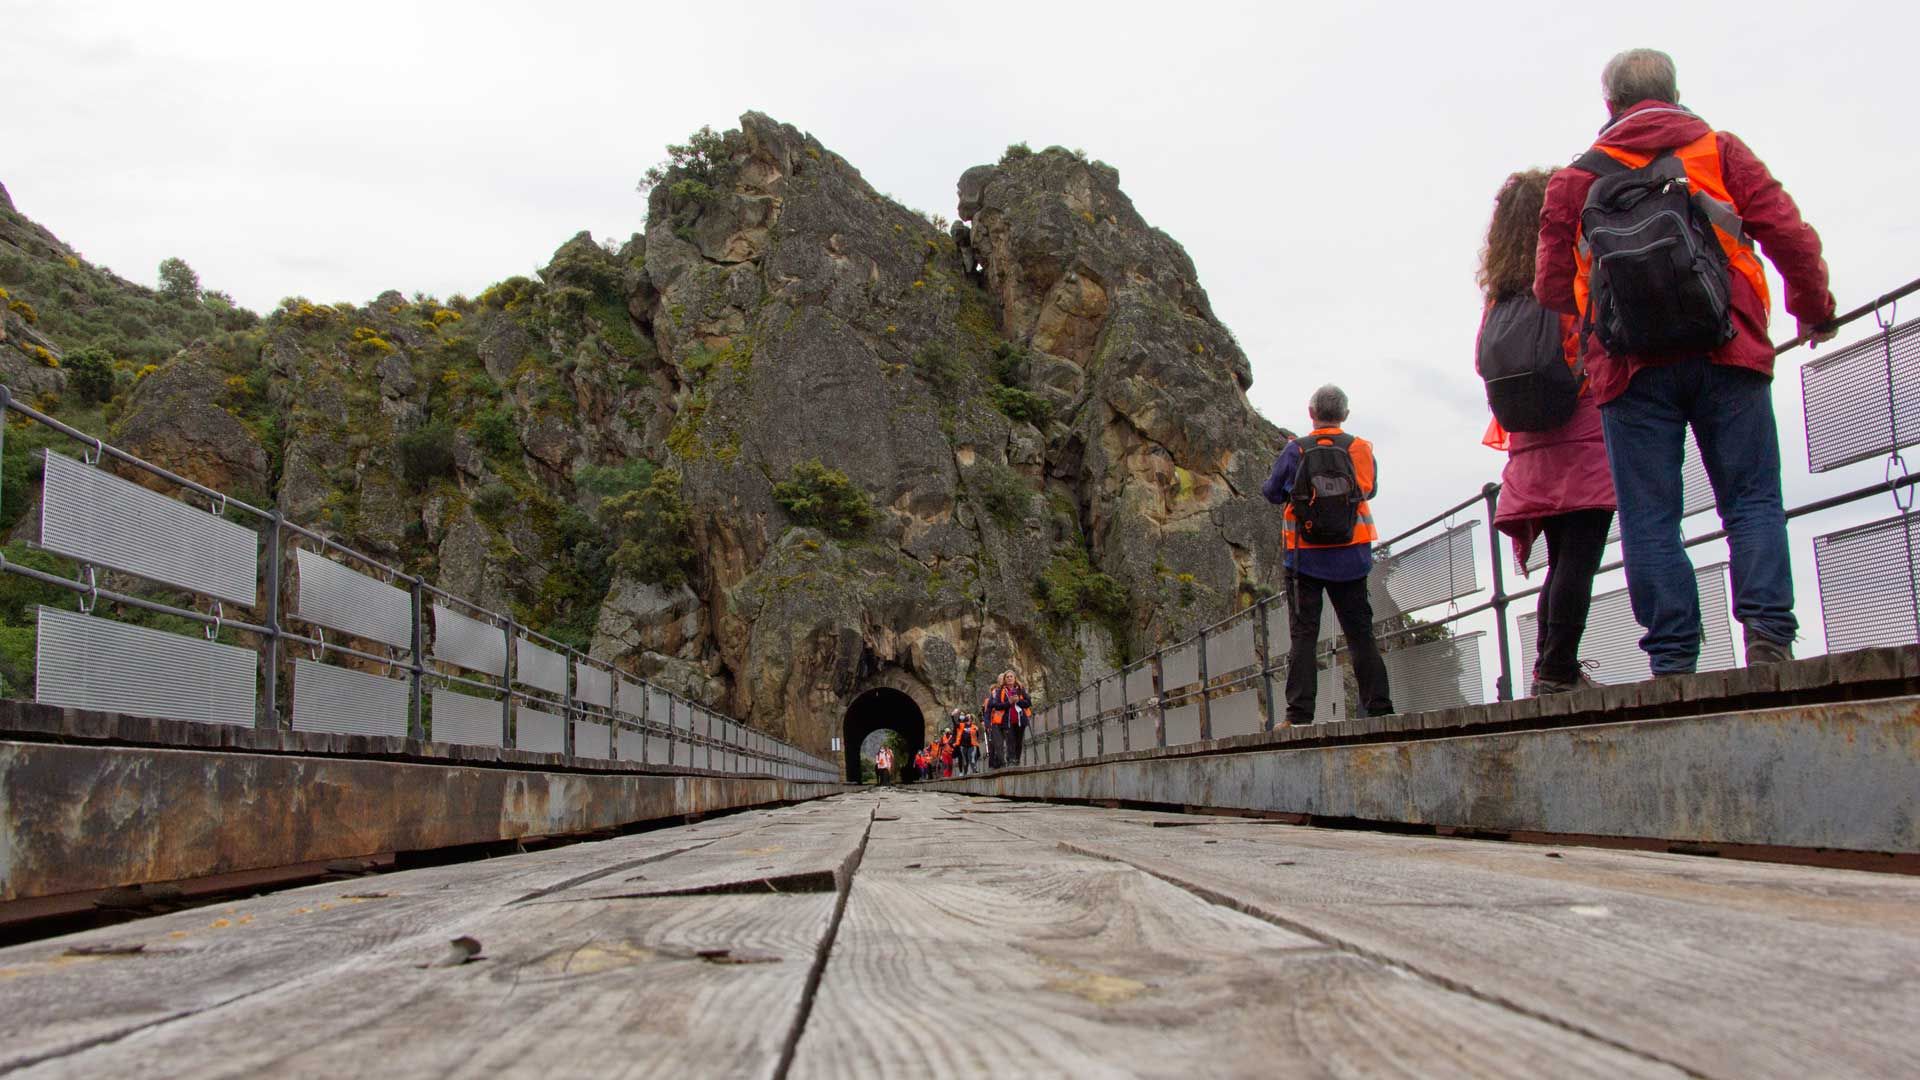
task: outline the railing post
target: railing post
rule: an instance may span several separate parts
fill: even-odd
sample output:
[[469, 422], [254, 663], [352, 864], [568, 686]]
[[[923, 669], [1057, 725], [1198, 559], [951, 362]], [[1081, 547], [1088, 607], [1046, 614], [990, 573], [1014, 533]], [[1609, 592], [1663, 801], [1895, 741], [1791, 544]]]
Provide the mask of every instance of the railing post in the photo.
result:
[[1500, 484], [1490, 482], [1482, 488], [1485, 500], [1491, 558], [1491, 574], [1493, 594], [1491, 601], [1496, 623], [1496, 644], [1500, 674], [1496, 683], [1496, 697], [1500, 701], [1512, 700], [1514, 691], [1511, 666], [1507, 614], [1509, 602], [1505, 593], [1500, 534], [1495, 524], [1500, 490]]
[[1152, 681], [1153, 702], [1155, 713], [1155, 744], [1157, 748], [1163, 748], [1167, 745], [1166, 736], [1166, 717], [1163, 654], [1157, 649], [1150, 658]]
[[1275, 727], [1277, 710], [1275, 706], [1272, 672], [1268, 598], [1263, 597], [1255, 605], [1256, 632], [1255, 651], [1260, 670], [1260, 683], [1258, 700], [1263, 731], [1272, 731]]
[[512, 687], [516, 668], [516, 624], [509, 615], [502, 628], [506, 644], [502, 681], [503, 696], [502, 701], [502, 748], [508, 748], [514, 745], [512, 737], [513, 699]]
[[[263, 657], [264, 708], [261, 715], [261, 723], [265, 729], [278, 731], [280, 727], [278, 695], [278, 667], [280, 656], [281, 615], [280, 606], [280, 571], [282, 544], [281, 528], [283, 519], [281, 512], [276, 508], [269, 523], [267, 549], [265, 624], [269, 632]], [[0, 429], [4, 428], [4, 412], [0, 412]]]
[[[677, 729], [674, 724], [675, 700], [671, 693], [666, 693], [667, 703], [665, 722], [667, 734], [667, 760], [663, 763], [671, 766], [674, 762], [677, 739]], [[691, 751], [689, 747], [687, 764], [691, 764]], [[649, 687], [649, 695], [653, 691]]]
[[1119, 671], [1121, 748], [1123, 753], [1131, 749], [1129, 695], [1127, 686], [1129, 675], [1124, 665]]
[[563, 654], [565, 665], [563, 672], [562, 709], [563, 729], [563, 754], [571, 762], [576, 756], [573, 684], [577, 674], [577, 661], [570, 650]]
[[1096, 679], [1093, 684], [1095, 709], [1095, 722], [1097, 726], [1095, 732], [1095, 746], [1096, 756], [1104, 756], [1105, 752], [1104, 739], [1104, 709], [1102, 700], [1101, 679]]
[[411, 711], [409, 725], [409, 738], [423, 742], [426, 738], [424, 688], [424, 624], [423, 581], [413, 577], [410, 589], [412, 616], [412, 663], [410, 672], [411, 690]]
[[1211, 705], [1207, 656], [1207, 630], [1203, 628], [1197, 635], [1197, 669], [1200, 691], [1198, 710], [1199, 740], [1208, 742], [1212, 738], [1210, 717]]

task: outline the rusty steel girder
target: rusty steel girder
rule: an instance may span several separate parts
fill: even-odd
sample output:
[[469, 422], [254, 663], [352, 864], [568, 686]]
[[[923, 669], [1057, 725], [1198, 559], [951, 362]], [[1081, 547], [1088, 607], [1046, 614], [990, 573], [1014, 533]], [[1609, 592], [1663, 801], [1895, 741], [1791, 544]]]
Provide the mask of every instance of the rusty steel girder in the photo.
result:
[[564, 771], [294, 755], [0, 740], [0, 902], [369, 855], [527, 838], [590, 833], [652, 820], [818, 797], [844, 787], [763, 777]]
[[1572, 724], [1529, 730], [1470, 733], [1436, 728], [1366, 741], [1258, 749], [1253, 742], [1211, 753], [1191, 747], [1132, 753], [929, 784], [933, 789], [1017, 798], [1130, 802], [1229, 809], [1503, 833], [1541, 833], [1630, 838], [1707, 845], [1736, 845], [1910, 855], [1920, 852], [1920, 695], [1876, 700], [1802, 705], [1660, 719]]

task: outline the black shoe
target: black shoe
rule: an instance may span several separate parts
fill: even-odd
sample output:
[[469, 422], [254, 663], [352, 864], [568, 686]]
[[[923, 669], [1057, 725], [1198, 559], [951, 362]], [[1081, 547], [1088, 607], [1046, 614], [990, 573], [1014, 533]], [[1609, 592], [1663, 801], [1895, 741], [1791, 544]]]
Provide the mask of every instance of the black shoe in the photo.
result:
[[1757, 634], [1750, 629], [1744, 631], [1744, 640], [1747, 666], [1751, 666], [1788, 662], [1794, 659], [1791, 642], [1780, 642]]

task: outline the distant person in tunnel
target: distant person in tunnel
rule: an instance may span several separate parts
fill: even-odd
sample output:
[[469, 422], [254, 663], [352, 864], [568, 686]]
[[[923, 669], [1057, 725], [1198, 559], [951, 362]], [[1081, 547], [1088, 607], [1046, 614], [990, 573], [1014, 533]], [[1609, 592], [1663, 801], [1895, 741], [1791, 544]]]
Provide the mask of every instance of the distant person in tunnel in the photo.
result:
[[1712, 127], [1678, 102], [1676, 66], [1665, 52], [1636, 48], [1613, 57], [1602, 72], [1602, 89], [1609, 117], [1592, 147], [1548, 183], [1538, 236], [1535, 296], [1546, 308], [1581, 316], [1588, 375], [1600, 410], [1619, 508], [1629, 595], [1655, 675], [1694, 671], [1703, 634], [1696, 579], [1682, 542], [1684, 441], [1691, 426], [1727, 533], [1736, 616], [1744, 626], [1748, 663], [1790, 660], [1797, 629], [1772, 389], [1775, 357], [1767, 332], [1772, 299], [1754, 244], [1758, 242], [1786, 284], [1785, 306], [1814, 345], [1831, 338], [1835, 307], [1820, 239], [1767, 168], [1740, 139]]
[[1536, 665], [1530, 682], [1534, 695], [1561, 693], [1594, 685], [1581, 669], [1578, 652], [1590, 609], [1593, 581], [1601, 562], [1616, 505], [1599, 410], [1583, 372], [1575, 317], [1543, 308], [1533, 296], [1539, 218], [1552, 171], [1542, 169], [1512, 173], [1498, 191], [1478, 276], [1485, 303], [1476, 349], [1476, 369], [1485, 382], [1494, 417], [1482, 442], [1509, 455], [1501, 480], [1495, 526], [1512, 538], [1516, 560], [1524, 575], [1534, 544], [1545, 536], [1548, 569], [1538, 600]]
[[892, 782], [892, 771], [894, 763], [894, 755], [891, 747], [883, 744], [876, 754], [875, 762], [878, 784], [885, 785]]
[[1312, 724], [1317, 701], [1317, 645], [1324, 598], [1329, 598], [1350, 650], [1363, 709], [1369, 717], [1392, 714], [1387, 671], [1376, 642], [1367, 580], [1373, 566], [1372, 545], [1377, 538], [1369, 501], [1377, 492], [1377, 465], [1371, 443], [1342, 431], [1350, 409], [1346, 393], [1331, 383], [1315, 391], [1307, 405], [1312, 431], [1288, 443], [1277, 459], [1262, 492], [1270, 502], [1283, 506], [1282, 537], [1291, 644], [1286, 686], [1286, 725]]
[[1018, 763], [1023, 745], [1024, 728], [1031, 705], [1031, 698], [1013, 670], [1006, 670], [988, 694], [983, 706], [988, 719], [989, 767], [999, 768]]

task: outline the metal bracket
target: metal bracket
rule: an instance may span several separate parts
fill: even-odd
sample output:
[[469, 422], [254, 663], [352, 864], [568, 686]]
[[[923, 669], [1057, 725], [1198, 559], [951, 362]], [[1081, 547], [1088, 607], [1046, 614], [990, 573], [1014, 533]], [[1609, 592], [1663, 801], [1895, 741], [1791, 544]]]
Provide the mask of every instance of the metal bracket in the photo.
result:
[[84, 449], [81, 456], [83, 463], [92, 466], [98, 466], [104, 458], [104, 443], [96, 436], [92, 441], [93, 450], [90, 456]]
[[216, 599], [213, 603], [213, 613], [214, 621], [205, 627], [205, 636], [208, 641], [214, 641], [223, 625], [224, 617], [223, 603]]
[[314, 624], [315, 641], [310, 646], [310, 658], [316, 662], [322, 662], [326, 645], [325, 636], [325, 628]]
[[83, 564], [81, 568], [84, 572], [87, 586], [86, 592], [82, 594], [79, 600], [79, 610], [81, 614], [92, 614], [98, 603], [98, 589], [95, 568], [90, 564]]

